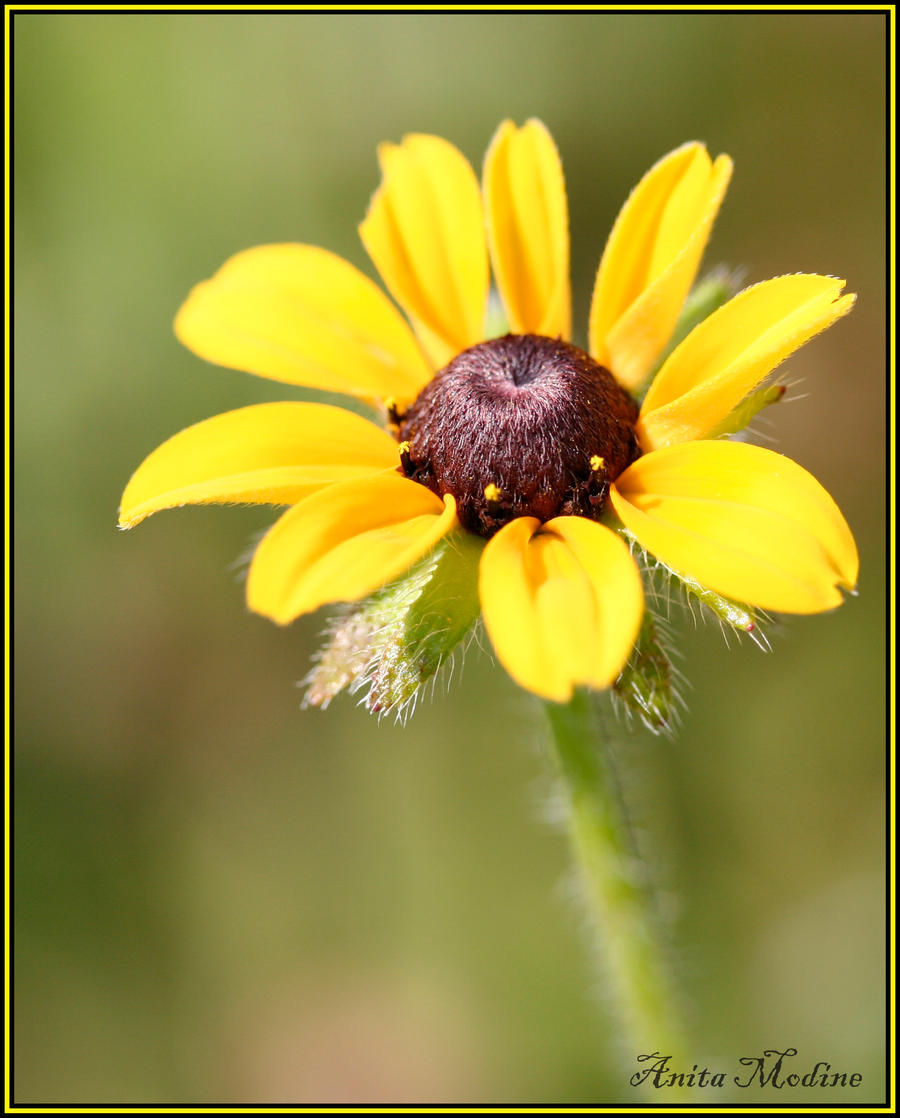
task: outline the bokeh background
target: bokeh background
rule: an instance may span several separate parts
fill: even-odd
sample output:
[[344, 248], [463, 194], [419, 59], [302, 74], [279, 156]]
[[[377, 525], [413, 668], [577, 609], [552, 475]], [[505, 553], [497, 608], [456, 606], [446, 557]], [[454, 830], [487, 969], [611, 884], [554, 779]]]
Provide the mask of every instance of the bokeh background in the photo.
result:
[[[860, 594], [832, 615], [790, 620], [774, 637], [774, 653], [725, 645], [717, 627], [677, 622], [690, 708], [676, 743], [637, 737], [624, 752], [642, 836], [673, 906], [682, 980], [693, 1007], [697, 1062], [735, 1074], [739, 1057], [794, 1046], [805, 1071], [819, 1060], [864, 1077], [856, 1091], [794, 1091], [790, 1102], [876, 1102], [884, 1092], [884, 533], [885, 21], [879, 14], [183, 15], [35, 13], [14, 16], [15, 302], [15, 1095], [17, 1103], [636, 1102], [624, 1068], [572, 884], [538, 707], [484, 653], [470, 652], [463, 671], [404, 727], [375, 721], [344, 697], [324, 713], [299, 710], [299, 691], [325, 615], [280, 630], [244, 609], [240, 560], [274, 516], [270, 509], [195, 509], [164, 513], [126, 536], [114, 529], [119, 493], [140, 459], [175, 430], [229, 408], [303, 393], [202, 362], [176, 344], [170, 324], [182, 297], [232, 253], [253, 244], [294, 239], [324, 245], [371, 272], [354, 230], [377, 183], [375, 144], [419, 129], [452, 138], [477, 166], [499, 120], [540, 115], [558, 140], [569, 184], [576, 323], [585, 324], [592, 280], [607, 230], [632, 184], [662, 153], [693, 137], [735, 157], [736, 175], [705, 262], [745, 266], [747, 282], [802, 269], [841, 275], [860, 296], [854, 313], [789, 361], [789, 376], [807, 398], [771, 409], [765, 437], [820, 477], [845, 511], [863, 554]], [[761, 1096], [728, 1087], [707, 1101], [753, 1102]]]

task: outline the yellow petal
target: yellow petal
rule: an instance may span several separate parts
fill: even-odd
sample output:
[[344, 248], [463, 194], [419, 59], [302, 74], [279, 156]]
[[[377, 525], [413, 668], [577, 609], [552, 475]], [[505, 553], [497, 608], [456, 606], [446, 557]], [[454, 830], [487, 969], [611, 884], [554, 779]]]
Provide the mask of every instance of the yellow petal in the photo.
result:
[[340, 408], [314, 403], [287, 402], [256, 405], [221, 414], [187, 428], [163, 443], [142, 463], [129, 482], [122, 499], [119, 526], [129, 528], [156, 511], [188, 504], [229, 503], [291, 504], [324, 485], [389, 469], [397, 465], [397, 443], [373, 423]]
[[628, 657], [639, 627], [643, 606], [641, 578], [624, 542], [610, 530], [581, 517], [559, 517], [542, 525], [535, 518], [521, 517], [510, 522], [488, 541], [481, 559], [479, 585], [485, 625], [501, 663], [520, 685], [550, 700], [568, 702], [576, 685], [605, 688], [613, 682]]
[[837, 587], [854, 588], [859, 570], [854, 538], [833, 499], [810, 474], [786, 457], [753, 445], [722, 441], [684, 443], [645, 455], [630, 466], [611, 487], [610, 498], [616, 513], [642, 546], [668, 566], [724, 595], [755, 606], [782, 612], [812, 613], [838, 606], [843, 599]]
[[559, 155], [547, 128], [534, 118], [518, 130], [511, 120], [503, 122], [488, 149], [484, 169], [484, 190], [489, 247], [497, 285], [506, 310], [512, 332], [538, 334], [569, 339], [571, 331], [571, 304], [569, 280], [569, 229], [565, 184]]
[[672, 333], [685, 298], [693, 282], [716, 215], [730, 179], [732, 164], [728, 156], [721, 156], [713, 163], [702, 144], [690, 142], [666, 156], [646, 174], [625, 203], [610, 235], [597, 274], [590, 315], [590, 353], [630, 389], [643, 382]]
[[211, 279], [195, 287], [176, 316], [175, 333], [188, 348], [211, 362], [293, 384], [367, 397], [390, 396], [411, 401], [430, 378], [430, 371], [405, 321], [375, 284], [347, 262], [322, 248], [301, 244], [275, 244], [248, 249], [229, 259]]
[[798, 274], [779, 277], [746, 289], [698, 325], [667, 359], [649, 389], [642, 407], [638, 432], [642, 447], [648, 450], [705, 437], [787, 356], [850, 310], [856, 296], [839, 297], [845, 281], [823, 276]]
[[423, 486], [393, 473], [332, 485], [309, 496], [284, 514], [261, 541], [250, 567], [247, 590], [249, 608], [284, 625], [301, 615], [329, 602], [358, 600], [402, 573], [455, 525], [455, 502], [450, 495], [443, 502]]
[[483, 340], [488, 287], [488, 265], [481, 198], [477, 180], [469, 163], [454, 146], [435, 136], [416, 134], [405, 137], [401, 145], [384, 144], [378, 149], [383, 178], [359, 230], [365, 246], [389, 290], [410, 317], [435, 368], [442, 368], [460, 351]]

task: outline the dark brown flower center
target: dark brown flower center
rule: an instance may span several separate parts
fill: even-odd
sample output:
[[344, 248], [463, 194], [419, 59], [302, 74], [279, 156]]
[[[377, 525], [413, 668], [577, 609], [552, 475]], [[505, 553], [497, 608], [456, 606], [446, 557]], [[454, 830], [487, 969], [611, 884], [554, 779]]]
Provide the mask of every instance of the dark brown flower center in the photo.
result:
[[460, 522], [469, 530], [488, 537], [515, 516], [535, 516], [543, 522], [559, 515], [600, 516], [609, 485], [638, 454], [634, 430], [638, 406], [607, 370], [581, 350], [565, 342], [535, 335], [507, 335], [460, 352], [423, 390], [405, 414], [396, 415], [402, 472], [441, 496], [449, 492], [456, 498]]

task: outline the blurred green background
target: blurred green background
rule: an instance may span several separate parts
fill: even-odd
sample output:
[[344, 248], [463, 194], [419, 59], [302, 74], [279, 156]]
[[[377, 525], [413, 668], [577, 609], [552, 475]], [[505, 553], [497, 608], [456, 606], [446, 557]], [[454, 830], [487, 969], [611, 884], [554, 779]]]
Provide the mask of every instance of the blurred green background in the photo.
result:
[[[876, 1102], [883, 1092], [884, 352], [885, 23], [880, 15], [713, 14], [443, 15], [15, 15], [15, 656], [15, 1082], [17, 1103], [636, 1102], [623, 1065], [571, 878], [538, 707], [482, 652], [405, 727], [376, 722], [344, 697], [325, 712], [301, 711], [295, 684], [306, 673], [324, 615], [281, 630], [245, 611], [240, 561], [275, 515], [268, 509], [196, 509], [165, 513], [125, 536], [114, 529], [119, 496], [133, 468], [164, 438], [192, 422], [244, 404], [301, 395], [281, 385], [204, 364], [175, 343], [171, 318], [187, 291], [237, 249], [292, 239], [324, 245], [371, 272], [354, 230], [377, 183], [375, 144], [418, 129], [450, 137], [477, 166], [499, 120], [540, 115], [558, 140], [570, 190], [575, 318], [583, 337], [593, 274], [611, 221], [635, 181], [662, 153], [693, 137], [734, 156], [737, 171], [705, 262], [746, 266], [747, 282], [803, 269], [847, 277], [858, 308], [788, 363], [803, 400], [773, 409], [766, 437], [822, 479], [846, 513], [863, 555], [860, 594], [834, 614], [788, 621], [767, 656], [751, 645], [726, 651], [718, 628], [678, 619], [690, 708], [677, 743], [639, 738], [624, 750], [641, 833], [673, 905], [682, 979], [692, 1001], [698, 1063], [735, 1073], [739, 1057], [794, 1045], [805, 1071], [819, 1059], [864, 1078], [857, 1090], [778, 1093], [777, 1102]], [[753, 1102], [759, 1097], [730, 1087], [706, 1101]]]

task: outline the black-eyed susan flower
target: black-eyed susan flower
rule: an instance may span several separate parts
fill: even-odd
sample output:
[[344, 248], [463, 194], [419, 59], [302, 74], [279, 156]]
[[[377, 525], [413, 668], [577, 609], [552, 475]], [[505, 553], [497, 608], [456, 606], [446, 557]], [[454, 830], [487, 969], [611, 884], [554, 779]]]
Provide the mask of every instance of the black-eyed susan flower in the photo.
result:
[[[597, 272], [585, 351], [572, 344], [567, 201], [560, 159], [546, 127], [533, 119], [523, 127], [503, 123], [486, 153], [482, 187], [457, 148], [433, 135], [412, 135], [378, 149], [383, 178], [359, 231], [364, 245], [405, 320], [388, 297], [355, 267], [322, 248], [301, 244], [268, 245], [241, 252], [192, 292], [176, 318], [177, 336], [209, 361], [292, 384], [354, 395], [381, 410], [383, 427], [330, 404], [295, 402], [261, 404], [220, 415], [176, 434], [141, 464], [124, 493], [119, 523], [128, 528], [158, 510], [186, 504], [249, 502], [290, 506], [259, 544], [249, 570], [249, 608], [284, 625], [326, 603], [358, 600], [400, 575], [449, 533], [460, 529], [485, 540], [477, 582], [484, 621], [498, 658], [520, 684], [545, 698], [565, 702], [578, 685], [607, 688], [621, 671], [641, 625], [643, 599], [641, 575], [623, 534], [676, 573], [719, 594], [766, 610], [807, 613], [833, 608], [856, 582], [858, 563], [853, 537], [833, 500], [812, 476], [780, 453], [720, 437], [749, 419], [748, 399], [788, 355], [852, 307], [842, 281], [819, 275], [786, 275], [748, 288], [707, 317], [663, 360], [639, 408], [636, 397], [664, 354], [692, 284], [732, 171], [727, 155], [712, 161], [701, 143], [687, 143], [657, 162], [632, 192], [613, 227]], [[486, 337], [491, 268], [511, 332], [501, 337]]]

